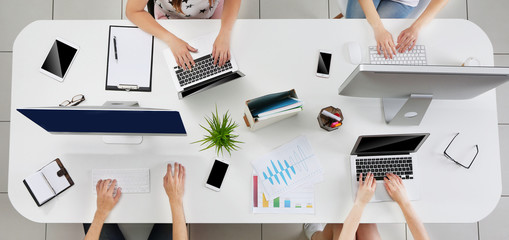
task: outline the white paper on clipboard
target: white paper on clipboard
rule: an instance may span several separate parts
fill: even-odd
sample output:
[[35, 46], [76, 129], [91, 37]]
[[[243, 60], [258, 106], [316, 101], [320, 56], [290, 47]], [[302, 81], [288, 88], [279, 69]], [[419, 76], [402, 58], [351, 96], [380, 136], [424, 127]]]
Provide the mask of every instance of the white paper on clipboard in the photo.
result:
[[[126, 90], [151, 91], [151, 82], [153, 43], [153, 36], [136, 27], [126, 26], [110, 26], [109, 40], [107, 77], [106, 82], [106, 90]], [[122, 86], [132, 86], [127, 89], [123, 89]], [[116, 46], [116, 55], [115, 52], [115, 44]]]

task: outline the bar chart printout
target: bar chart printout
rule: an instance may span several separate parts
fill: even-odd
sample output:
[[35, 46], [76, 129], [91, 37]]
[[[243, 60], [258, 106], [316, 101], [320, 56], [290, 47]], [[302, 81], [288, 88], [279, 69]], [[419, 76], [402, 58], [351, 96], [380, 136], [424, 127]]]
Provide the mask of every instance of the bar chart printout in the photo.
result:
[[274, 213], [297, 214], [315, 214], [314, 199], [314, 184], [306, 184], [294, 190], [287, 192], [283, 195], [277, 197], [272, 200], [268, 200], [264, 192], [263, 186], [261, 184], [261, 178], [253, 174], [253, 213]]
[[[323, 180], [323, 170], [320, 163], [314, 154], [310, 145], [306, 137], [301, 136], [288, 143], [283, 145], [271, 152], [252, 162], [253, 168], [264, 188], [266, 197], [270, 200], [282, 195], [287, 192], [295, 189], [305, 184], [312, 184], [317, 183]], [[285, 202], [280, 202], [280, 204], [285, 204]]]

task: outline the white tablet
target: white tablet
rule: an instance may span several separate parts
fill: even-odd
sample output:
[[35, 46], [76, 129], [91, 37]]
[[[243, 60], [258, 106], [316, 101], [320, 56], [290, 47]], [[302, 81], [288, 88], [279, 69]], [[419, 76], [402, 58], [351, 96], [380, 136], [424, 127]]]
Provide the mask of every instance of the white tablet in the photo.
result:
[[40, 71], [44, 74], [60, 82], [63, 81], [71, 65], [77, 54], [79, 47], [69, 42], [59, 38], [57, 38], [54, 42], [44, 62], [41, 67]]

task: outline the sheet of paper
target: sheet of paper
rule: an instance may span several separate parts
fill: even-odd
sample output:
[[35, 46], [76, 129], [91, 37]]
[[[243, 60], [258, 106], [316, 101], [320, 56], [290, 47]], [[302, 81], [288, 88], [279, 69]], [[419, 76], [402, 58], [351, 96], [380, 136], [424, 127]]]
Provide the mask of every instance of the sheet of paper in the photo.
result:
[[310, 145], [306, 137], [301, 136], [252, 162], [255, 173], [259, 176], [266, 193], [267, 197], [271, 200], [301, 186], [306, 183], [316, 183], [323, 180], [323, 170], [320, 163], [314, 154]]
[[307, 184], [303, 185], [298, 188], [288, 192], [272, 200], [268, 200], [264, 193], [265, 191], [258, 176], [254, 175], [253, 178], [253, 213], [269, 213], [300, 214], [315, 214], [314, 195], [314, 184]]
[[70, 186], [70, 184], [68, 180], [67, 180], [65, 176], [58, 177], [57, 172], [60, 171], [60, 167], [58, 165], [56, 161], [54, 161], [44, 167], [41, 171], [44, 176], [47, 180], [55, 192], [57, 194], [64, 190], [65, 189]]
[[55, 195], [55, 194], [44, 177], [41, 171], [36, 173], [26, 178], [25, 180], [27, 183], [38, 202], [42, 204], [43, 203]]
[[[117, 86], [121, 84], [136, 85], [139, 87], [150, 87], [152, 62], [152, 36], [138, 28], [116, 26], [112, 26], [110, 29], [108, 68], [107, 73], [107, 86]], [[116, 39], [117, 59], [115, 59], [115, 46], [114, 39]]]

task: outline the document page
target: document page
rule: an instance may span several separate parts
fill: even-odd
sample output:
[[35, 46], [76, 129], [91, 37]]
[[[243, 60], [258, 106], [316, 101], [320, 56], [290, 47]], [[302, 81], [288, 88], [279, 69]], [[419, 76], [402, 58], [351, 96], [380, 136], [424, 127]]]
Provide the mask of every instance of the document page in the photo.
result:
[[152, 47], [153, 39], [151, 35], [138, 28], [133, 27], [111, 26], [110, 31], [107, 78], [107, 86], [117, 86], [122, 84], [129, 85], [136, 85], [141, 88], [143, 87], [150, 88], [152, 65]]
[[55, 194], [49, 184], [44, 177], [41, 171], [36, 173], [26, 178], [25, 180], [33, 194], [38, 201], [38, 202], [42, 204], [43, 203], [55, 195]]
[[262, 184], [268, 199], [271, 200], [291, 190], [293, 190], [307, 183], [317, 183], [323, 180], [323, 170], [320, 163], [314, 153], [306, 137], [301, 136], [252, 162], [253, 167]]
[[51, 186], [55, 192], [57, 194], [64, 190], [65, 189], [71, 185], [65, 176], [58, 177], [57, 172], [60, 171], [60, 168], [55, 160], [42, 169], [41, 171], [43, 175], [44, 175]]

